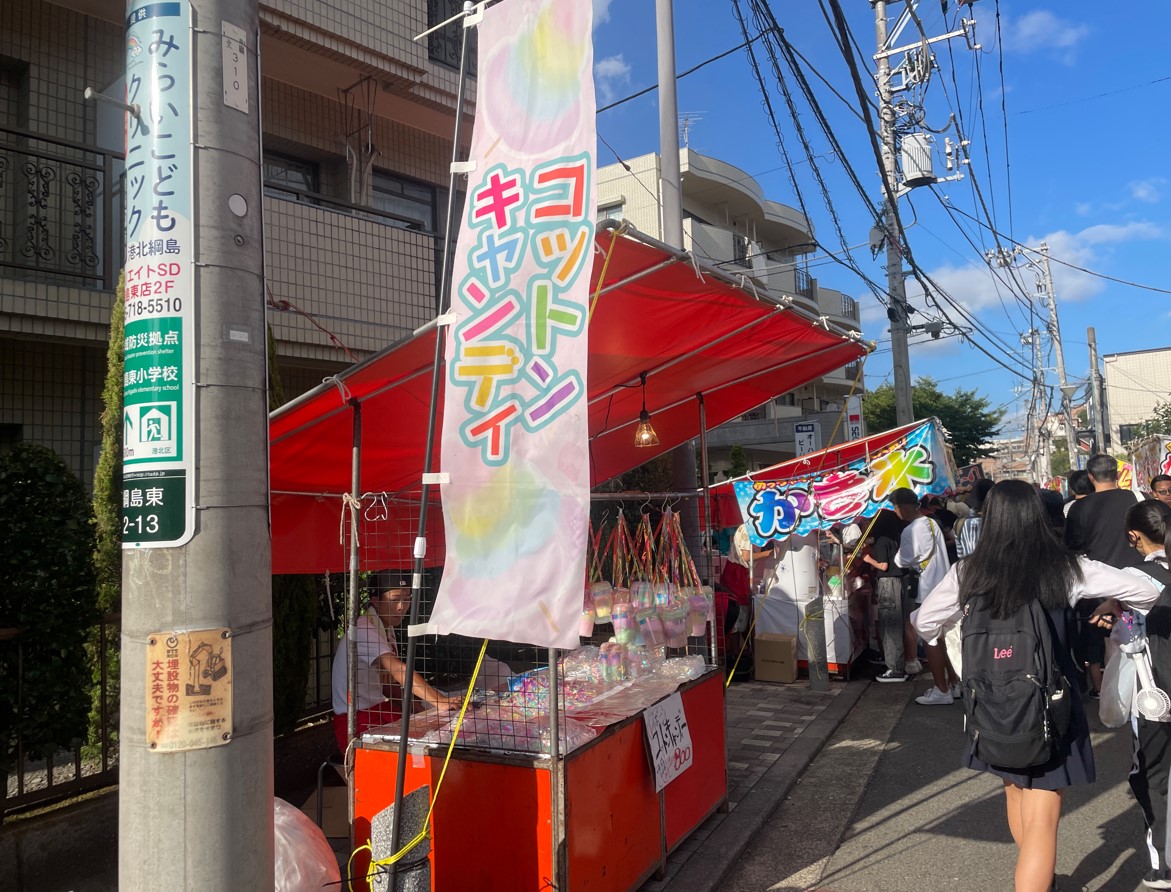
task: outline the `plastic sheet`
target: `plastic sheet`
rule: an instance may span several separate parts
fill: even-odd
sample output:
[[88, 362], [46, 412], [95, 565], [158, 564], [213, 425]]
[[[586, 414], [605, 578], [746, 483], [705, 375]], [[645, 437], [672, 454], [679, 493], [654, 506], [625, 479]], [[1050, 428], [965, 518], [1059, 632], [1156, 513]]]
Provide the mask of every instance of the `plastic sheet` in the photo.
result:
[[[466, 715], [459, 733], [458, 743], [465, 746], [480, 747], [506, 751], [549, 754], [551, 737], [546, 714], [539, 723], [527, 710], [517, 709], [505, 704], [487, 706]], [[560, 719], [560, 738], [562, 754], [569, 752], [595, 737], [597, 733], [595, 729], [561, 714]], [[453, 736], [455, 720], [442, 727], [425, 735], [422, 739], [426, 743], [448, 744]]]
[[277, 798], [274, 802], [274, 840], [275, 892], [317, 892], [329, 883], [340, 884], [340, 871], [336, 857], [321, 829], [307, 816], [289, 803]]

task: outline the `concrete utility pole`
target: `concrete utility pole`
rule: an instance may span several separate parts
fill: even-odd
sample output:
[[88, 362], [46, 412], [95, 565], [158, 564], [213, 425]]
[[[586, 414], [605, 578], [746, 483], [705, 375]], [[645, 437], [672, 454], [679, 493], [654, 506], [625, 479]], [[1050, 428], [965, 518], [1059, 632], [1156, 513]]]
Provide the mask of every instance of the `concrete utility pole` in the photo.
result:
[[1091, 407], [1097, 452], [1106, 452], [1106, 436], [1104, 420], [1104, 396], [1098, 364], [1098, 358], [1095, 328], [1089, 327], [1087, 331], [1090, 365], [1090, 395]]
[[882, 223], [885, 228], [885, 239], [887, 284], [890, 301], [888, 315], [891, 324], [892, 370], [897, 426], [914, 422], [909, 355], [909, 312], [906, 299], [902, 247], [896, 222], [897, 208], [895, 204], [899, 187], [896, 159], [897, 150], [890, 63], [888, 52], [888, 26], [885, 0], [874, 0], [877, 45], [876, 78], [879, 95], [880, 137], [885, 185]]
[[1041, 255], [1041, 271], [1043, 287], [1049, 310], [1049, 332], [1055, 351], [1061, 399], [1061, 407], [1071, 470], [1079, 467], [1077, 444], [1072, 415], [1071, 398], [1075, 388], [1068, 385], [1058, 313], [1051, 273], [1048, 247], [1046, 243], [1041, 243], [1038, 250]]
[[[658, 75], [660, 141], [660, 187], [663, 241], [672, 247], [682, 250], [684, 246], [682, 215], [681, 181], [673, 10], [673, 0], [656, 0], [657, 67]], [[672, 486], [678, 492], [692, 492], [696, 490], [696, 454], [694, 442], [688, 441], [672, 450]], [[688, 503], [680, 507], [681, 523], [690, 548], [698, 549], [699, 529], [697, 505]]]
[[[273, 889], [272, 615], [267, 451], [266, 340], [263, 259], [257, 0], [198, 0], [177, 4], [130, 1], [127, 7], [127, 99], [142, 110], [128, 121], [127, 161], [126, 432], [123, 493], [123, 581], [119, 806], [119, 886], [121, 890]], [[145, 366], [161, 369], [158, 378], [138, 374]]]

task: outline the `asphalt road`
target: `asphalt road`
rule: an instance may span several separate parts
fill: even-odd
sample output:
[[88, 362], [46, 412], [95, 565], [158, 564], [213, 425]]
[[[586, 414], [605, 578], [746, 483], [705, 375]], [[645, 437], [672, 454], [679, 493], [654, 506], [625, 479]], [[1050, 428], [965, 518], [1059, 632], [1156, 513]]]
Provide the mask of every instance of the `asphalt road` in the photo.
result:
[[[1001, 892], [1012, 890], [1015, 852], [1004, 815], [1002, 785], [995, 777], [958, 767], [963, 734], [961, 706], [923, 707], [911, 699], [927, 687], [924, 675], [915, 684], [872, 684], [720, 887], [730, 892]], [[1125, 780], [1130, 762], [1129, 730], [1109, 731], [1096, 722], [1096, 701], [1087, 701], [1098, 773], [1097, 784], [1067, 791], [1060, 834], [1057, 870], [1061, 892], [1132, 892], [1140, 888], [1147, 855], [1138, 851], [1142, 841], [1142, 822]]]

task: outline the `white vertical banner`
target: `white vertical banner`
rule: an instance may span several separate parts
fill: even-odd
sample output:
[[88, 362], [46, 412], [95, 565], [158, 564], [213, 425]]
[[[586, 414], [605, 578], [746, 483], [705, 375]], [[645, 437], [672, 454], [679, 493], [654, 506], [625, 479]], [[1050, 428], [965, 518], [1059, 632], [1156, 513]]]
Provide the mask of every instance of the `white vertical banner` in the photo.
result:
[[450, 479], [441, 489], [446, 537], [445, 569], [431, 620], [433, 631], [558, 647], [577, 647], [585, 577], [589, 499], [586, 382], [589, 283], [594, 250], [595, 126], [591, 0], [509, 0], [485, 10], [480, 26], [476, 114], [469, 159], [474, 164], [454, 258], [451, 306], [455, 319], [446, 329], [446, 370], [441, 467]]

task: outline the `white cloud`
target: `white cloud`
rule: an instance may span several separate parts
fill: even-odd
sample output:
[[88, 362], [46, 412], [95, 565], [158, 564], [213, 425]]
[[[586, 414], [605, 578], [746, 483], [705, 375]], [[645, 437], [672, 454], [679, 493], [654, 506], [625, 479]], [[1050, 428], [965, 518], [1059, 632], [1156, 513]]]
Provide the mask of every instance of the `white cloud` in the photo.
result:
[[1159, 202], [1163, 196], [1163, 188], [1168, 181], [1162, 177], [1153, 177], [1148, 179], [1131, 181], [1127, 186], [1131, 196], [1137, 200], [1153, 204]]
[[629, 83], [631, 68], [621, 53], [595, 61], [594, 69], [595, 85], [597, 92], [599, 105], [606, 105], [615, 99], [615, 90], [619, 85]]
[[609, 10], [612, 0], [593, 0], [594, 25], [595, 29], [599, 25], [609, 21], [610, 19]]
[[[1127, 242], [1167, 240], [1168, 236], [1166, 229], [1149, 222], [1139, 221], [1123, 224], [1096, 224], [1074, 232], [1059, 230], [1039, 237], [1030, 236], [1022, 241], [1031, 246], [1047, 243], [1052, 261], [1050, 265], [1055, 292], [1060, 303], [1089, 300], [1106, 287], [1103, 280], [1073, 267], [1099, 270], [1111, 246]], [[1022, 309], [1006, 283], [1015, 281], [1017, 293], [1035, 294], [1036, 270], [1024, 265], [1024, 259], [1019, 256], [1013, 261], [1018, 270], [1011, 277], [1009, 270], [997, 267], [997, 277], [986, 264], [974, 261], [963, 265], [948, 264], [929, 271], [930, 276], [956, 301], [974, 314], [994, 308], [999, 312], [1002, 299], [1012, 318], [1019, 322]], [[918, 283], [912, 278], [907, 279], [908, 296], [913, 304], [930, 314], [934, 311], [925, 305]], [[949, 308], [949, 315], [956, 316]]]
[[1030, 53], [1040, 51], [1057, 52], [1067, 64], [1072, 63], [1077, 46], [1092, 31], [1088, 26], [1064, 19], [1047, 10], [1034, 10], [1018, 18], [1004, 17], [1002, 29], [1003, 35], [1003, 50], [1007, 52]]
[[1092, 204], [1088, 202], [1077, 202], [1075, 205], [1075, 213], [1079, 216], [1087, 216], [1092, 212], [1093, 208]]

